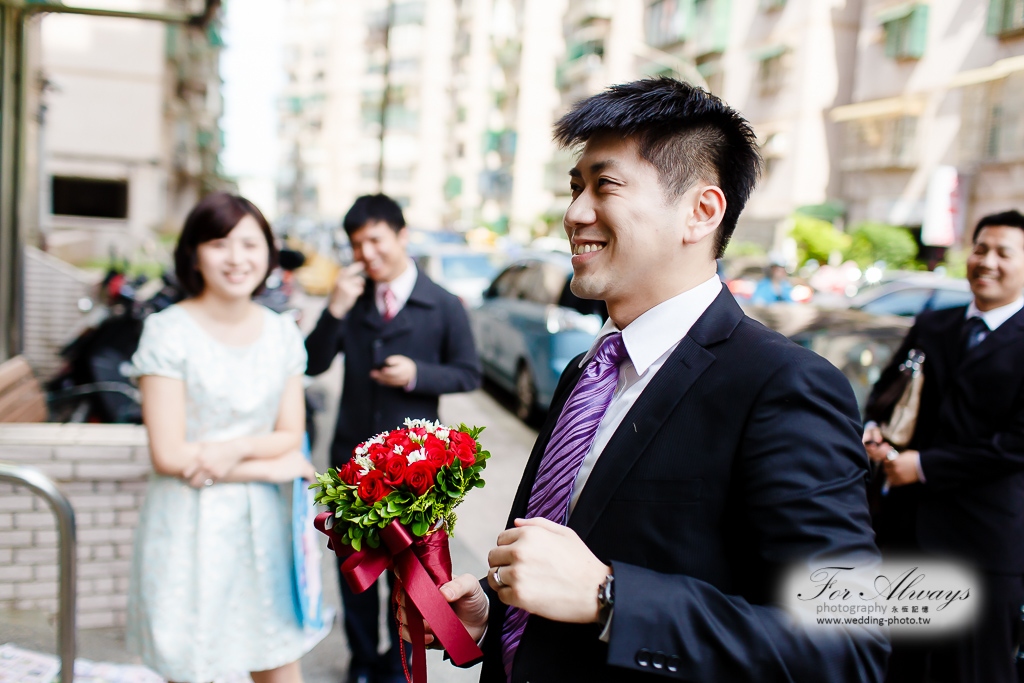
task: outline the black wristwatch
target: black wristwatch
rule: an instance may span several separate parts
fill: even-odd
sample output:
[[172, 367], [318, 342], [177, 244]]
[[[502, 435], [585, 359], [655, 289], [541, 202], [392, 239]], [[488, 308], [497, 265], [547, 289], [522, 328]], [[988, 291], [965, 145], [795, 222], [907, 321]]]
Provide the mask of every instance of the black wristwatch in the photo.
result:
[[597, 596], [599, 608], [598, 620], [602, 628], [606, 626], [611, 615], [614, 604], [614, 575], [609, 573], [599, 587]]

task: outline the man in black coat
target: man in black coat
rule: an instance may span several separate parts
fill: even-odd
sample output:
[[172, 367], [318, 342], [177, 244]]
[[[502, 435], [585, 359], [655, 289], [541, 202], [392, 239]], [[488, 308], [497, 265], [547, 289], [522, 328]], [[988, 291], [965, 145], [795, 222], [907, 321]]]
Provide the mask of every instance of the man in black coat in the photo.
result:
[[[351, 458], [354, 447], [375, 435], [401, 426], [405, 418], [437, 419], [440, 394], [470, 391], [480, 386], [481, 372], [466, 312], [460, 300], [421, 274], [407, 254], [408, 234], [400, 207], [390, 198], [380, 194], [358, 198], [342, 222], [353, 248], [355, 263], [340, 272], [326, 308], [306, 342], [308, 357], [307, 375], [324, 373], [338, 353], [344, 354], [343, 392], [331, 454], [331, 467], [340, 468]], [[393, 648], [383, 655], [377, 654], [379, 602], [376, 589], [354, 595], [342, 577], [341, 586], [346, 631], [352, 653], [349, 682], [405, 681], [394, 618], [387, 617]]]
[[716, 257], [722, 254], [759, 171], [755, 134], [740, 115], [704, 91], [668, 78], [618, 85], [576, 105], [557, 125], [556, 136], [564, 145], [583, 145], [582, 154], [569, 174], [573, 198], [563, 220], [573, 248], [573, 293], [606, 302], [610, 317], [590, 352], [574, 360], [563, 374], [520, 485], [506, 529], [498, 535], [485, 583], [463, 574], [441, 589], [473, 637], [483, 637], [483, 681], [490, 683], [686, 680], [738, 683], [760, 681], [879, 681], [889, 648], [883, 632], [866, 628], [843, 631], [801, 626], [778, 607], [780, 577], [793, 568], [802, 576], [839, 558], [861, 566], [877, 561], [865, 494], [867, 459], [859, 442], [861, 426], [850, 384], [828, 362], [746, 317], [716, 274]]
[[[982, 611], [972, 631], [950, 647], [934, 648], [929, 657], [925, 648], [896, 648], [889, 680], [895, 683], [924, 681], [929, 667], [933, 677], [965, 683], [1016, 683], [1013, 655], [1024, 595], [1024, 310], [1024, 216], [1014, 210], [982, 218], [976, 228], [966, 271], [975, 300], [969, 306], [922, 313], [872, 391], [864, 437], [870, 458], [882, 464], [891, 488], [876, 522], [880, 539], [890, 539], [897, 549], [916, 548], [935, 556], [957, 558], [980, 571], [983, 582]], [[898, 367], [913, 349], [924, 352], [924, 381], [914, 435], [902, 453], [885, 443], [877, 424], [890, 418], [878, 401], [899, 374]]]

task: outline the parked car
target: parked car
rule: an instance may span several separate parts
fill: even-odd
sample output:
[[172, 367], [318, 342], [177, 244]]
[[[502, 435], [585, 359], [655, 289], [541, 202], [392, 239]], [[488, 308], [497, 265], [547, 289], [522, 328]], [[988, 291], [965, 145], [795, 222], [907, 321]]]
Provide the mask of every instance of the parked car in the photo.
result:
[[863, 310], [827, 309], [810, 305], [784, 305], [744, 307], [745, 312], [751, 317], [820, 355], [837, 367], [850, 382], [862, 414], [871, 389], [896, 352], [913, 323], [911, 317], [891, 315], [876, 315]]
[[470, 312], [473, 330], [485, 377], [516, 396], [516, 415], [527, 421], [541, 410], [547, 410], [561, 373], [572, 358], [590, 348], [607, 315], [603, 302], [578, 299], [568, 288], [572, 275], [571, 256], [559, 253], [537, 253], [520, 257], [499, 274], [483, 294], [483, 304]]
[[850, 308], [881, 315], [916, 316], [927, 310], [937, 310], [969, 304], [973, 298], [967, 279], [945, 277], [929, 273], [920, 273], [911, 275], [872, 287], [867, 287], [850, 300]]
[[467, 308], [472, 308], [482, 303], [482, 294], [505, 261], [499, 253], [475, 250], [460, 245], [434, 245], [427, 247], [412, 247], [410, 252], [419, 269], [435, 282], [460, 298]]

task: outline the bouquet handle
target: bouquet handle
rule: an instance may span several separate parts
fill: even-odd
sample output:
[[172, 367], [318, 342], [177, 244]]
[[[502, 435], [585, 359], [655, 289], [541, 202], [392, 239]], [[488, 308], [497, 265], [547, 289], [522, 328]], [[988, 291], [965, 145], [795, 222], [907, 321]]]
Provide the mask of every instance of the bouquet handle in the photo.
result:
[[413, 550], [414, 538], [400, 523], [394, 521], [380, 531], [380, 536], [384, 543], [379, 548], [356, 551], [335, 539], [332, 529], [325, 527], [332, 515], [331, 511], [318, 514], [314, 522], [315, 527], [330, 538], [329, 548], [344, 559], [341, 570], [353, 591], [362, 592], [374, 584], [381, 573], [392, 565], [410, 600], [406, 605], [410, 635], [413, 640], [413, 681], [426, 681], [424, 633], [421, 620], [430, 624], [435, 636], [456, 665], [462, 666], [482, 657], [482, 652], [438, 590], [434, 578], [429, 574], [422, 561]]

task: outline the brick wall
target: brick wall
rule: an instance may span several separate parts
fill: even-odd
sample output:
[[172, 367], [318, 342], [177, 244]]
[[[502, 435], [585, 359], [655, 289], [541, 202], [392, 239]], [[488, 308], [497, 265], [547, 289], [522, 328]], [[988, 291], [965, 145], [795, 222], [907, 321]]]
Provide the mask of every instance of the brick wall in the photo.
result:
[[[133, 539], [150, 465], [146, 433], [143, 427], [130, 425], [42, 424], [0, 426], [0, 461], [36, 467], [54, 480], [74, 508], [78, 542], [77, 627], [92, 628], [124, 624]], [[0, 482], [0, 610], [32, 610], [56, 613], [58, 590], [58, 538], [56, 520], [47, 502], [26, 489]]]

